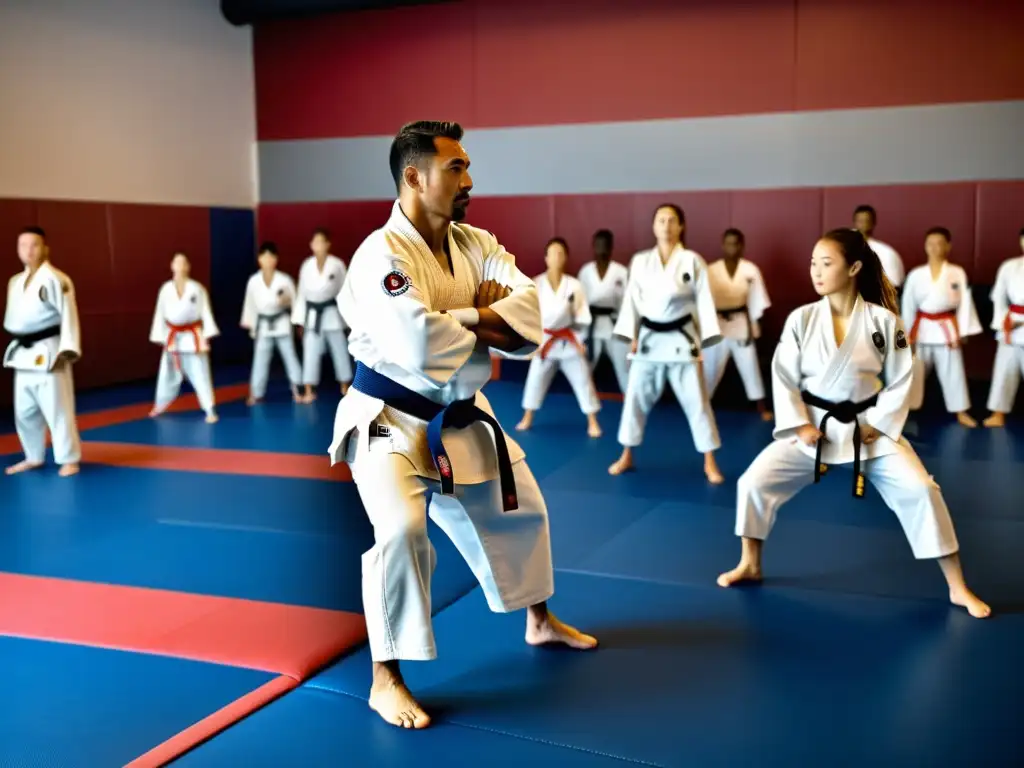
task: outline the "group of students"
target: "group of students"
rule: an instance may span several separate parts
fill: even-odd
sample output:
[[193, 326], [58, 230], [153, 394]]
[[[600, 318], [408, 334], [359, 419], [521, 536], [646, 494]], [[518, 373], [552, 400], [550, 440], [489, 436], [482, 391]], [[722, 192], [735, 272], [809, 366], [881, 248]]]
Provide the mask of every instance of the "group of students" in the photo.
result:
[[[598, 260], [575, 279], [564, 275], [565, 242], [550, 244], [547, 274], [530, 281], [492, 233], [464, 224], [472, 183], [459, 124], [424, 121], [404, 126], [392, 144], [389, 163], [398, 196], [388, 221], [364, 240], [348, 267], [328, 255], [327, 235], [318, 232], [296, 288], [276, 270], [276, 248], [263, 245], [241, 315], [256, 343], [251, 401], [261, 398], [273, 344], [282, 352], [297, 401], [309, 402], [315, 378], [304, 375], [302, 394], [287, 319], [302, 329], [307, 359], [330, 349], [343, 379], [348, 353], [357, 360], [349, 388], [337, 408], [329, 457], [348, 464], [374, 531], [374, 545], [362, 557], [363, 601], [374, 673], [368, 704], [389, 723], [404, 728], [424, 728], [431, 720], [405, 685], [399, 662], [436, 658], [429, 585], [437, 557], [427, 535], [428, 514], [452, 538], [474, 572], [493, 611], [526, 610], [526, 643], [594, 650], [599, 641], [556, 618], [548, 608], [554, 585], [547, 508], [521, 448], [503, 431], [483, 393], [492, 354], [532, 361], [522, 429], [527, 428], [555, 368], [565, 371], [589, 417], [596, 402], [582, 333], [594, 334], [590, 351], [608, 351], [626, 391], [619, 439], [625, 450], [610, 472], [629, 469], [650, 410], [668, 381], [683, 406], [710, 480], [722, 482], [712, 454], [720, 442], [708, 399], [728, 356], [739, 357], [750, 399], [764, 400], [753, 344], [768, 298], [757, 267], [742, 259], [742, 234], [726, 232], [726, 259], [710, 266], [683, 245], [684, 214], [676, 205], [659, 205], [653, 216], [655, 247], [635, 255], [628, 271], [610, 261], [612, 237], [598, 233]], [[906, 280], [903, 315], [879, 245], [854, 228], [825, 233], [812, 248], [809, 274], [819, 300], [790, 312], [771, 363], [774, 409], [774, 438], [738, 480], [735, 532], [742, 542], [740, 563], [717, 578], [721, 587], [762, 579], [762, 549], [781, 506], [834, 465], [853, 465], [852, 494], [861, 498], [869, 479], [902, 524], [915, 558], [937, 559], [949, 587], [949, 600], [980, 619], [992, 612], [965, 584], [952, 520], [938, 487], [902, 434], [922, 357], [948, 367], [954, 354], [921, 353], [926, 325], [955, 323], [967, 286], [961, 273], [934, 263], [933, 276], [947, 290], [918, 295], [914, 271]], [[78, 447], [70, 366], [81, 354], [73, 284], [49, 263], [43, 230], [29, 227], [20, 234], [17, 248], [25, 270], [10, 281], [4, 327], [12, 337], [3, 365], [15, 369], [15, 419], [26, 458], [9, 473], [42, 464], [48, 425], [62, 475], [77, 471]], [[151, 338], [166, 347], [154, 413], [167, 406], [180, 375], [208, 382], [207, 345], [216, 332], [205, 289], [189, 279], [187, 258], [175, 256], [173, 280], [161, 290]], [[1024, 255], [1003, 265], [994, 295], [1004, 344], [1018, 365], [1024, 357]], [[627, 351], [610, 352], [616, 337], [623, 337]], [[203, 407], [214, 420], [212, 393]]]

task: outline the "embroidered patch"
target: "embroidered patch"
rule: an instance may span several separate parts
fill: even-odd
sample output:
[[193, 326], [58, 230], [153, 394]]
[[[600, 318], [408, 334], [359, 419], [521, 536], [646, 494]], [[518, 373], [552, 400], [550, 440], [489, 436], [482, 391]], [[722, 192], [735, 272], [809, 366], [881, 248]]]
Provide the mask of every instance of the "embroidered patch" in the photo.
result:
[[570, 293], [567, 299], [569, 303], [573, 303], [574, 301], [574, 293]]
[[332, 281], [336, 279], [336, 273], [333, 272], [328, 274], [328, 281]]
[[40, 286], [38, 294], [40, 300], [44, 302], [47, 301], [48, 295], [47, 291], [45, 286]]
[[951, 286], [950, 286], [952, 290], [958, 290], [961, 288], [960, 287], [959, 283], [952, 283]]
[[399, 296], [407, 292], [410, 287], [410, 280], [402, 271], [394, 270], [385, 275], [382, 281], [382, 287], [387, 294], [393, 297]]
[[447, 478], [451, 476], [451, 467], [447, 457], [443, 455], [436, 456], [436, 462], [440, 473], [443, 477]]
[[691, 281], [691, 277], [689, 273], [684, 273], [683, 278], [683, 283], [687, 283]]
[[872, 340], [874, 344], [879, 350], [883, 349], [885, 345], [885, 341], [883, 336], [881, 332], [877, 331], [872, 334]]
[[283, 288], [279, 288], [277, 292], [278, 297], [279, 296], [283, 296], [285, 293], [285, 289]]
[[900, 349], [903, 349], [907, 347], [907, 340], [904, 332], [902, 329], [897, 331], [895, 343], [896, 347]]
[[198, 298], [194, 293], [190, 298], [190, 302], [196, 305]]

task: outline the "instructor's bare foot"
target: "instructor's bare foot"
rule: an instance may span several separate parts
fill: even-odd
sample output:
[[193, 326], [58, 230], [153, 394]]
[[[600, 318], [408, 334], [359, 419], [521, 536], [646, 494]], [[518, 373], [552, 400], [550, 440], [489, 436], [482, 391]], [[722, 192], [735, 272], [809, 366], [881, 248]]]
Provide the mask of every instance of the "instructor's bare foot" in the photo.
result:
[[618, 475], [631, 470], [634, 468], [631, 451], [627, 448], [616, 462], [611, 465], [608, 469], [609, 474], [613, 475]]
[[602, 435], [602, 430], [596, 418], [593, 414], [588, 417], [588, 427], [587, 432], [589, 437], [594, 438], [600, 438]]
[[965, 411], [964, 411], [957, 414], [957, 419], [959, 424], [965, 427], [972, 428], [976, 428], [978, 425], [976, 420]]
[[597, 639], [578, 630], [562, 622], [545, 609], [542, 615], [538, 612], [531, 609], [527, 616], [526, 642], [530, 645], [537, 646], [555, 644], [562, 645], [579, 650], [589, 650], [595, 648], [598, 644]]
[[1000, 428], [1005, 426], [1005, 415], [1000, 412], [993, 412], [989, 417], [984, 420], [983, 425], [987, 428]]
[[26, 460], [24, 460], [6, 468], [5, 474], [12, 475], [36, 469], [42, 466], [42, 462], [33, 462]]
[[60, 477], [67, 477], [75, 475], [79, 473], [80, 467], [78, 463], [70, 463], [61, 466], [58, 473]]
[[966, 608], [970, 615], [976, 618], [988, 618], [991, 614], [991, 607], [981, 600], [966, 587], [956, 589], [950, 589], [950, 600], [952, 604]]
[[399, 671], [386, 664], [374, 664], [373, 682], [369, 698], [369, 706], [391, 725], [404, 728], [421, 729], [430, 725], [430, 718], [414, 698], [406, 686]]
[[741, 561], [739, 565], [732, 570], [722, 574], [717, 579], [717, 584], [722, 587], [727, 587], [744, 582], [749, 582], [760, 583], [762, 580], [762, 573], [760, 567], [754, 564]]

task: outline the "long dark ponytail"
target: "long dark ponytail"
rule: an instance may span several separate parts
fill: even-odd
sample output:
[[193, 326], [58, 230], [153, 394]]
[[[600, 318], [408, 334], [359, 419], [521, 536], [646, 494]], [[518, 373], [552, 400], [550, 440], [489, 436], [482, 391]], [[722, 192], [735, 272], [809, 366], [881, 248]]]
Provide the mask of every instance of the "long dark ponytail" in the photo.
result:
[[861, 262], [861, 268], [855, 277], [858, 290], [864, 300], [881, 306], [894, 313], [899, 314], [898, 296], [895, 289], [885, 273], [877, 254], [872, 250], [862, 233], [855, 229], [839, 228], [826, 233], [822, 238], [833, 242], [840, 248], [848, 265], [852, 265], [856, 262]]

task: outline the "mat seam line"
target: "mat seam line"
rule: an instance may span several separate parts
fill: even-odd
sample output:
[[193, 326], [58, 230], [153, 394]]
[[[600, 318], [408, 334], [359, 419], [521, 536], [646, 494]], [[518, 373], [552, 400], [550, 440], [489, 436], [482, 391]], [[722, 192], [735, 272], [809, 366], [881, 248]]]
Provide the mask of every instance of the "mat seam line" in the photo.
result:
[[[480, 726], [468, 724], [455, 720], [441, 720], [445, 724], [477, 731], [491, 733], [529, 742], [553, 746], [587, 754], [591, 754], [632, 764], [648, 766], [652, 768], [667, 768], [660, 764], [596, 750], [525, 735], [510, 733], [501, 730]], [[358, 695], [340, 690], [309, 686], [313, 690], [335, 695], [339, 695], [366, 703], [367, 700]]]

